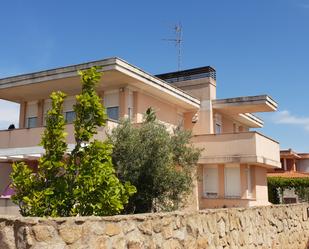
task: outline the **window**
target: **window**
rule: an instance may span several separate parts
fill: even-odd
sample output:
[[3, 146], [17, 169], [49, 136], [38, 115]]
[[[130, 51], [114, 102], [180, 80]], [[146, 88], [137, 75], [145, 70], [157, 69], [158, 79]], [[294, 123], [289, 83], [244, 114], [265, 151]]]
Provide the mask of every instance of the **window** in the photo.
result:
[[73, 123], [74, 119], [75, 121], [76, 115], [74, 111], [67, 111], [69, 112], [65, 112], [65, 119], [66, 123]]
[[29, 117], [27, 120], [27, 128], [33, 128], [37, 127], [37, 117]]
[[133, 117], [133, 113], [132, 108], [129, 107], [128, 110], [128, 118], [131, 120]]
[[234, 198], [240, 198], [240, 169], [239, 165], [226, 165], [224, 170], [225, 180], [225, 197]]
[[113, 120], [118, 120], [119, 118], [119, 107], [117, 106], [113, 107], [107, 107], [106, 109], [108, 117], [109, 118]]
[[204, 196], [208, 198], [216, 198], [218, 195], [218, 168], [215, 164], [214, 166], [208, 165], [210, 166], [204, 166], [203, 171], [203, 180], [204, 192]]
[[216, 122], [216, 134], [221, 134], [222, 130], [221, 128], [221, 124], [217, 124]]
[[217, 134], [221, 134], [222, 132], [222, 118], [220, 114], [215, 114], [215, 133]]

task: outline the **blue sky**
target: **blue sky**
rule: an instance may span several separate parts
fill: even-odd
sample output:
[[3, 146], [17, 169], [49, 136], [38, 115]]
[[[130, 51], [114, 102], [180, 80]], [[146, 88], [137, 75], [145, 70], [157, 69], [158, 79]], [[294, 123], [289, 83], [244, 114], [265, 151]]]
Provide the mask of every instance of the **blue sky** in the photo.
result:
[[[0, 78], [7, 76], [84, 62], [114, 56], [118, 56], [139, 67], [153, 74], [177, 70], [176, 47], [162, 39], [173, 37], [173, 26], [181, 20], [183, 28], [183, 69], [207, 65], [213, 65], [217, 70], [218, 98], [269, 93], [279, 104], [279, 112], [275, 113], [259, 114], [265, 120], [265, 127], [259, 131], [280, 141], [282, 148], [292, 148], [298, 151], [309, 152], [309, 47], [309, 0], [265, 0], [177, 1], [91, 1], [68, 0], [64, 1], [12, 0], [2, 2], [0, 10]], [[16, 105], [0, 101], [0, 127], [4, 128], [19, 117]]]

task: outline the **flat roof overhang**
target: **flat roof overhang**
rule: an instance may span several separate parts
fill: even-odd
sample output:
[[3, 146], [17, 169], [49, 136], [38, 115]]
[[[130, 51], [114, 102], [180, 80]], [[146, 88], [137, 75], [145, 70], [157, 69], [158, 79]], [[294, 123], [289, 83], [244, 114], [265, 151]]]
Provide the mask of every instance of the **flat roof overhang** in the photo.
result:
[[309, 159], [309, 154], [307, 153], [298, 153], [298, 155], [299, 155], [301, 159]]
[[[11, 148], [0, 149], [0, 162], [10, 162], [14, 161], [31, 160], [37, 160], [45, 154], [45, 149], [41, 146], [33, 146], [29, 147], [25, 147]], [[67, 153], [71, 153], [75, 146], [74, 144], [68, 144]]]
[[288, 149], [290, 150], [281, 150], [280, 153], [280, 157], [283, 159], [298, 159], [303, 158], [300, 155], [292, 150]]
[[48, 98], [51, 92], [60, 90], [69, 95], [74, 95], [79, 93], [81, 89], [80, 78], [77, 74], [77, 71], [89, 68], [93, 66], [102, 66], [101, 70], [104, 74], [98, 87], [98, 91], [102, 91], [118, 87], [120, 88], [129, 85], [147, 93], [174, 104], [186, 110], [197, 110], [200, 106], [200, 101], [183, 91], [149, 74], [119, 58], [109, 58], [103, 60], [86, 63], [28, 74], [0, 79], [0, 98], [6, 100], [20, 103], [24, 101], [28, 101]]
[[278, 105], [270, 96], [266, 95], [261, 95], [257, 96], [249, 96], [232, 98], [222, 99], [218, 99], [213, 101], [213, 108], [216, 110], [223, 112], [227, 114], [253, 113], [260, 112], [272, 112], [277, 110], [278, 106]]
[[258, 117], [250, 113], [241, 113], [239, 114], [230, 115], [233, 119], [251, 128], [262, 128], [264, 126], [264, 122]]

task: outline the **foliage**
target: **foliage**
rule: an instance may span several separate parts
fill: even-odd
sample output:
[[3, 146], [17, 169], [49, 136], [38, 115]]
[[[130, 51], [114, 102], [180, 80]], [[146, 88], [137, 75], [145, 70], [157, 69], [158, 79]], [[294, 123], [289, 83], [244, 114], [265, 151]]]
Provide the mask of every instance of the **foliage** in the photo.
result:
[[279, 204], [280, 202], [280, 195], [282, 196], [284, 190], [287, 189], [294, 189], [296, 194], [300, 197], [299, 198], [305, 201], [309, 202], [309, 177], [307, 178], [293, 178], [273, 177], [269, 177], [267, 178], [268, 182], [268, 189], [269, 199], [271, 203], [275, 204]]
[[179, 208], [183, 203], [187, 194], [191, 191], [194, 169], [200, 154], [200, 150], [192, 147], [190, 143], [191, 133], [177, 128], [171, 135], [167, 130], [165, 126], [157, 121], [153, 109], [148, 109], [145, 116], [144, 121], [141, 125], [137, 126], [132, 125], [128, 120], [124, 120], [118, 127], [114, 129], [110, 137], [110, 140], [114, 147], [112, 156], [119, 178], [123, 181], [130, 181], [137, 189], [137, 193], [131, 199], [126, 211], [138, 213], [172, 210]]
[[39, 161], [38, 169], [36, 173], [27, 165], [23, 162], [13, 164], [13, 171], [11, 176], [13, 180], [12, 186], [16, 192], [11, 199], [19, 205], [21, 214], [25, 216], [42, 216], [46, 215], [57, 216], [62, 216], [67, 214], [64, 211], [65, 205], [64, 201], [66, 197], [67, 184], [64, 176], [61, 172], [66, 171], [66, 166], [63, 160], [64, 153], [66, 152], [67, 148], [65, 141], [64, 125], [65, 125], [64, 119], [62, 113], [62, 107], [65, 95], [60, 92], [56, 92], [51, 95], [52, 103], [52, 109], [48, 112], [46, 124], [47, 125], [43, 135], [41, 144], [46, 150], [45, 154]]
[[97, 215], [110, 215], [120, 213], [128, 202], [129, 196], [136, 192], [136, 188], [126, 181], [123, 185], [116, 176], [111, 157], [113, 147], [108, 141], [103, 142], [92, 138], [97, 132], [97, 128], [106, 124], [106, 113], [95, 90], [95, 86], [102, 76], [95, 67], [87, 70], [79, 72], [82, 80], [82, 93], [76, 97], [76, 103], [73, 107], [77, 117], [74, 123], [76, 145], [70, 156], [66, 155], [67, 147], [64, 130], [65, 124], [64, 118], [62, 113], [65, 94], [59, 92], [51, 94], [52, 108], [47, 115], [47, 125], [43, 135], [41, 144], [45, 149], [45, 154], [39, 161], [38, 170], [34, 171], [24, 163], [14, 163], [11, 177], [13, 181], [12, 186], [16, 192], [12, 200], [18, 204], [22, 215], [27, 216], [54, 216]]

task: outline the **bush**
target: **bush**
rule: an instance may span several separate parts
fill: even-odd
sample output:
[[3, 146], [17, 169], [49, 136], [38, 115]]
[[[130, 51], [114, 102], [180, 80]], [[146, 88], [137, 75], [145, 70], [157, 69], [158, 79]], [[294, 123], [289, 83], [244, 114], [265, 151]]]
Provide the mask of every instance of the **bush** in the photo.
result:
[[309, 177], [307, 178], [293, 178], [273, 177], [268, 177], [267, 179], [268, 183], [268, 187], [269, 201], [274, 204], [279, 204], [280, 202], [280, 194], [282, 197], [284, 189], [294, 189], [299, 198], [303, 201], [309, 202]]

